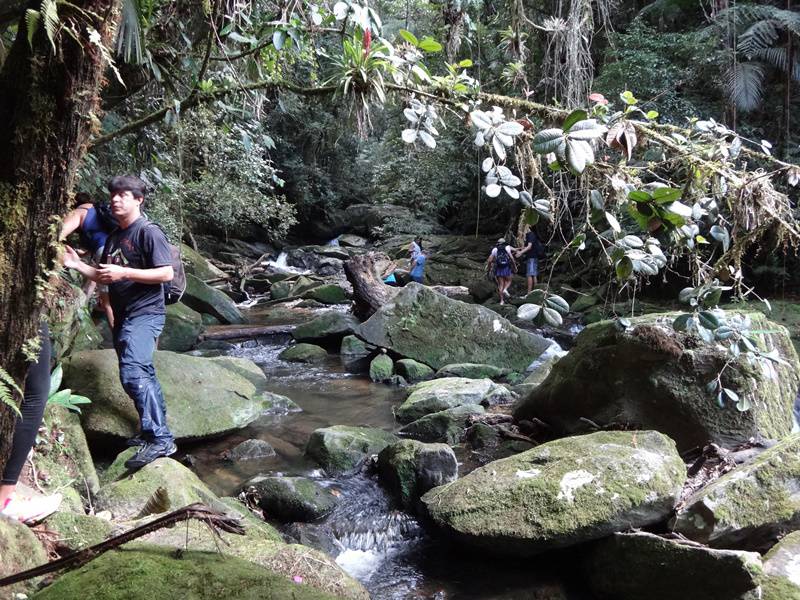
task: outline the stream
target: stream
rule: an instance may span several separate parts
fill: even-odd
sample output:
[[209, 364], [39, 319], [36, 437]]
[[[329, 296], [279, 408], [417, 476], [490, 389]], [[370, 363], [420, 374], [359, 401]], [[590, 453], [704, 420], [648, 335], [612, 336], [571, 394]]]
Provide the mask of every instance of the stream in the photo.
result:
[[[373, 599], [431, 598], [440, 599], [513, 599], [528, 598], [540, 600], [586, 597], [565, 593], [565, 581], [551, 574], [558, 564], [544, 564], [539, 560], [490, 560], [482, 551], [464, 554], [428, 534], [415, 517], [396, 508], [373, 475], [365, 473], [331, 479], [312, 461], [304, 456], [305, 443], [315, 429], [335, 425], [369, 426], [391, 431], [396, 427], [391, 407], [404, 399], [406, 392], [401, 388], [371, 382], [365, 374], [349, 372], [338, 356], [330, 355], [325, 363], [313, 365], [283, 362], [277, 355], [292, 342], [289, 335], [275, 335], [233, 344], [226, 354], [250, 359], [260, 367], [267, 377], [269, 391], [291, 398], [303, 411], [264, 416], [246, 428], [226, 437], [191, 449], [195, 471], [217, 494], [236, 496], [246, 480], [260, 474], [310, 477], [332, 490], [341, 499], [331, 515], [316, 523], [275, 524], [279, 529], [299, 542], [321, 549], [334, 557], [341, 567], [364, 585]], [[224, 451], [247, 439], [265, 439], [277, 453], [267, 458], [234, 462], [225, 461], [220, 457]], [[296, 316], [284, 311], [284, 319], [295, 320]]]

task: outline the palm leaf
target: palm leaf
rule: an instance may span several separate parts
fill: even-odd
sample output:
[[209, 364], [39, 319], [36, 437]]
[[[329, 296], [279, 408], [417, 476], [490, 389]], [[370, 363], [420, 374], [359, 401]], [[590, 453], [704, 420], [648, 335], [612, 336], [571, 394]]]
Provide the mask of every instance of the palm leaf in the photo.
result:
[[[754, 58], [771, 65], [777, 69], [785, 73], [789, 70], [788, 52], [786, 48], [780, 47], [770, 48], [757, 51], [753, 55]], [[800, 81], [800, 55], [794, 53], [792, 64], [792, 78], [797, 81]]]
[[749, 26], [745, 32], [740, 35], [737, 50], [749, 57], [753, 56], [754, 52], [772, 47], [775, 42], [779, 39], [781, 30], [783, 29], [781, 22], [775, 19], [764, 19], [756, 22]]
[[764, 67], [761, 63], [754, 61], [736, 63], [727, 73], [726, 79], [728, 96], [732, 103], [740, 110], [745, 112], [753, 110], [760, 105], [763, 91]]
[[140, 518], [153, 514], [158, 514], [166, 512], [171, 508], [171, 501], [167, 489], [163, 487], [159, 487], [147, 501], [137, 517]]
[[116, 43], [116, 53], [126, 62], [130, 64], [139, 64], [143, 62], [143, 52], [142, 35], [140, 17], [141, 12], [138, 0], [123, 0], [121, 19], [118, 31]]

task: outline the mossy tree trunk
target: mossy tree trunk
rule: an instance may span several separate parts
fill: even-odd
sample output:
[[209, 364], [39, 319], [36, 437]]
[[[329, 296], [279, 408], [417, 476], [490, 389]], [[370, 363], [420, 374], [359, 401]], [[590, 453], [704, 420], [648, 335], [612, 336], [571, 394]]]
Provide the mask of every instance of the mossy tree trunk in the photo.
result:
[[[84, 155], [93, 124], [98, 122], [99, 93], [103, 83], [106, 64], [103, 48], [111, 47], [119, 14], [120, 0], [73, 0], [72, 5], [58, 4], [58, 23], [51, 41], [46, 34], [42, 17], [29, 45], [24, 9], [39, 10], [40, 0], [29, 0], [20, 9], [17, 36], [0, 73], [0, 215], [0, 365], [19, 382], [23, 383], [28, 363], [22, 350], [27, 340], [34, 339], [55, 258], [59, 216], [66, 212], [80, 162]], [[14, 412], [0, 402], [0, 473], [7, 459], [14, 423]]]

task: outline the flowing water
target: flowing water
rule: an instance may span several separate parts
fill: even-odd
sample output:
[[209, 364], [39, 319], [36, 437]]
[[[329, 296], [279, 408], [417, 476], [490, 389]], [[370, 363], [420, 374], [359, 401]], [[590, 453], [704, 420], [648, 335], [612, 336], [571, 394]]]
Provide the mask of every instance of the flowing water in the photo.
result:
[[[250, 359], [260, 366], [267, 377], [269, 391], [289, 396], [303, 411], [264, 416], [250, 426], [232, 435], [190, 450], [199, 476], [220, 495], [236, 495], [245, 481], [258, 474], [300, 475], [313, 478], [336, 493], [340, 500], [333, 512], [319, 523], [289, 525], [283, 530], [300, 542], [320, 548], [331, 554], [344, 569], [364, 584], [373, 599], [431, 598], [444, 599], [509, 599], [528, 598], [540, 600], [565, 598], [562, 583], [545, 573], [549, 567], [532, 568], [531, 561], [489, 560], [483, 553], [463, 554], [429, 535], [414, 516], [397, 509], [372, 475], [364, 472], [348, 478], [328, 479], [314, 462], [304, 457], [304, 445], [315, 429], [332, 425], [366, 426], [392, 430], [396, 427], [391, 408], [403, 400], [405, 390], [371, 382], [363, 373], [352, 373], [333, 355], [324, 364], [308, 365], [282, 362], [277, 356], [290, 342], [289, 336], [272, 336], [236, 344], [227, 354]], [[275, 457], [226, 463], [220, 455], [245, 439], [260, 439], [269, 442], [276, 451]]]

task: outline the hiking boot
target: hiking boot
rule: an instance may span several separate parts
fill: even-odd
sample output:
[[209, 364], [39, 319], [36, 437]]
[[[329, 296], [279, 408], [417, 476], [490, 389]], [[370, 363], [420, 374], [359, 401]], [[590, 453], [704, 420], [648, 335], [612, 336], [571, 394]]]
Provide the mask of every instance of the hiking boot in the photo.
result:
[[24, 496], [20, 494], [15, 494], [6, 500], [5, 506], [0, 511], [0, 515], [17, 520], [25, 524], [30, 525], [36, 524], [57, 511], [62, 501], [62, 495], [59, 493], [48, 496], [36, 495]]
[[146, 440], [142, 438], [140, 434], [138, 434], [133, 437], [126, 439], [126, 446], [131, 447], [143, 446], [147, 443]]
[[138, 469], [152, 462], [158, 458], [170, 456], [177, 452], [177, 447], [173, 441], [165, 442], [146, 443], [142, 445], [135, 455], [125, 462], [124, 466], [130, 470]]

